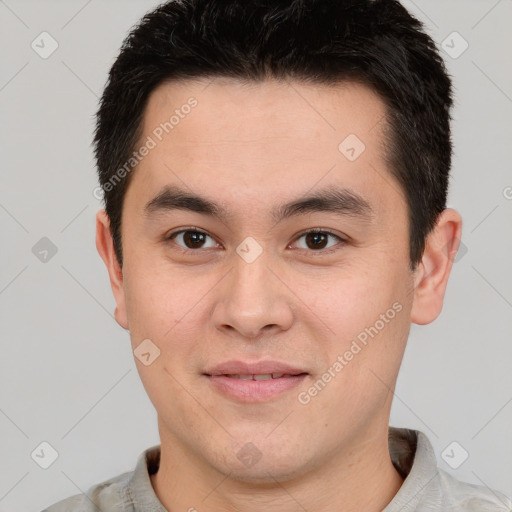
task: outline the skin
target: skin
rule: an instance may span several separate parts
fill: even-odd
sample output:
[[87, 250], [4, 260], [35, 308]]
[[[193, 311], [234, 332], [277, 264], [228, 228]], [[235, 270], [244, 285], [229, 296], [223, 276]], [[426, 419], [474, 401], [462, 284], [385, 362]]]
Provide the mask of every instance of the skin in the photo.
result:
[[[161, 353], [148, 367], [135, 358], [142, 383], [157, 411], [161, 445], [161, 467], [151, 480], [156, 494], [167, 510], [262, 511], [332, 510], [380, 512], [392, 499], [404, 482], [390, 461], [387, 433], [393, 394], [411, 323], [426, 324], [438, 317], [461, 231], [461, 217], [455, 210], [444, 210], [429, 237], [423, 258], [414, 272], [409, 269], [408, 211], [402, 190], [386, 168], [384, 150], [385, 105], [375, 93], [360, 84], [344, 83], [332, 88], [272, 81], [252, 85], [219, 78], [213, 80], [162, 84], [151, 95], [145, 112], [141, 142], [192, 95], [199, 103], [137, 166], [127, 191], [122, 214], [123, 266], [121, 270], [114, 253], [108, 219], [103, 210], [97, 213], [97, 248], [107, 267], [116, 303], [115, 319], [130, 332], [132, 350], [148, 337]], [[219, 393], [202, 374], [206, 368], [232, 358], [248, 361], [279, 360], [306, 370], [309, 374], [300, 386], [261, 403], [241, 403]], [[326, 187], [344, 187], [363, 197], [372, 208], [370, 217], [316, 211], [277, 222], [268, 214], [275, 206]], [[143, 207], [167, 185], [177, 185], [229, 208], [230, 218], [222, 220], [196, 212], [172, 209], [147, 217]], [[308, 390], [348, 349], [359, 333], [371, 326], [397, 302], [402, 310], [315, 396], [305, 405], [298, 402], [297, 393]], [[337, 147], [350, 134], [355, 134], [367, 147], [355, 161], [349, 161]], [[313, 228], [325, 228], [348, 240], [344, 244], [330, 235], [319, 250], [300, 233]], [[187, 245], [185, 238], [165, 239], [172, 232], [193, 227], [208, 233], [202, 246]], [[264, 252], [249, 264], [235, 250], [250, 235]], [[258, 462], [248, 468], [236, 455], [250, 441], [262, 456]]]

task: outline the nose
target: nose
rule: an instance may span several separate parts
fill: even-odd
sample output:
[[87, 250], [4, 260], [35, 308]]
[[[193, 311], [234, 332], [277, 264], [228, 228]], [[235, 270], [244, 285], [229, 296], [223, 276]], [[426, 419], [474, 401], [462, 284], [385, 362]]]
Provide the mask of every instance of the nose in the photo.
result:
[[222, 281], [213, 314], [213, 321], [217, 329], [227, 331], [235, 331], [238, 337], [254, 340], [265, 334], [277, 333], [289, 329], [293, 321], [293, 310], [290, 302], [293, 296], [285, 284], [286, 280], [284, 276], [280, 276], [278, 268], [270, 268], [264, 253], [250, 264], [235, 254], [233, 268]]

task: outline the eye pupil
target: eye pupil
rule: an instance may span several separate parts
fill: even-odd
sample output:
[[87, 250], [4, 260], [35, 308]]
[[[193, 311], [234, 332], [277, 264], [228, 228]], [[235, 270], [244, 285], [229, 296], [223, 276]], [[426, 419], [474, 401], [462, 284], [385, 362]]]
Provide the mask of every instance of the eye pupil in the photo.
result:
[[195, 248], [200, 247], [204, 240], [205, 235], [202, 233], [195, 231], [186, 231], [183, 236], [183, 238], [187, 246], [190, 244], [193, 246], [190, 248]]
[[[202, 249], [208, 235], [200, 231], [190, 229], [188, 230], [183, 230], [175, 233], [168, 238], [173, 239], [179, 235], [182, 239], [182, 244], [188, 249]], [[305, 242], [308, 249], [323, 253], [322, 249], [325, 249], [328, 244], [329, 237], [333, 237], [334, 235], [325, 231], [309, 231], [301, 236], [300, 238], [305, 238]]]
[[327, 242], [327, 235], [324, 233], [318, 233], [312, 232], [314, 233], [308, 233], [306, 236], [306, 244], [307, 242], [309, 248], [309, 243], [309, 242], [313, 242], [313, 247], [310, 247], [311, 248], [316, 249], [320, 249], [324, 248]]

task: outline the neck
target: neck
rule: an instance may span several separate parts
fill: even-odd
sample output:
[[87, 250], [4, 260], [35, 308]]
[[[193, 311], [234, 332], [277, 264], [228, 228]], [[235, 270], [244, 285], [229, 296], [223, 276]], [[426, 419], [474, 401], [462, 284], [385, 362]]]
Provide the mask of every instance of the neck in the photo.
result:
[[234, 479], [219, 472], [188, 452], [174, 439], [162, 439], [159, 471], [150, 478], [157, 497], [169, 512], [184, 510], [199, 511], [206, 509], [213, 512], [233, 512], [239, 510], [246, 512], [259, 512], [264, 508], [266, 512], [295, 512], [302, 509], [318, 512], [330, 511], [334, 508], [341, 512], [354, 512], [362, 510], [366, 512], [381, 512], [392, 499], [401, 487], [403, 480], [392, 464], [389, 452], [387, 425], [382, 425], [378, 432], [372, 435], [365, 433], [353, 441], [349, 447], [334, 453], [321, 465], [297, 477], [281, 480], [273, 479], [263, 484], [255, 484]]

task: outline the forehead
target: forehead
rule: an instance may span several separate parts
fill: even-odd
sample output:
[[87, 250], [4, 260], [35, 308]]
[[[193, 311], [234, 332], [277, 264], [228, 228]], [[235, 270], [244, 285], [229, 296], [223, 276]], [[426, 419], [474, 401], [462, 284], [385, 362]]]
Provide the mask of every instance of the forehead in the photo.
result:
[[[377, 188], [384, 182], [393, 180], [385, 168], [385, 149], [383, 129], [386, 123], [386, 105], [375, 92], [366, 86], [352, 82], [344, 82], [334, 86], [305, 84], [292, 81], [243, 82], [234, 79], [217, 78], [210, 80], [171, 82], [161, 84], [150, 95], [143, 117], [141, 144], [151, 138], [154, 146], [138, 165], [132, 181], [153, 195], [171, 182], [196, 192], [207, 190], [227, 201], [246, 201], [248, 208], [252, 201], [279, 199], [301, 195], [318, 185], [327, 186], [331, 183], [364, 193]], [[395, 183], [391, 195], [401, 195]], [[382, 202], [382, 197], [374, 194], [373, 202]]]
[[[342, 136], [347, 130], [363, 139], [367, 138], [376, 126], [385, 121], [385, 104], [371, 88], [355, 82], [341, 82], [335, 85], [306, 84], [289, 80], [284, 81], [270, 80], [258, 82], [244, 82], [234, 79], [219, 77], [192, 81], [166, 82], [160, 85], [151, 93], [144, 114], [144, 132], [149, 133], [161, 123], [169, 120], [173, 113], [179, 114], [180, 120], [174, 119], [172, 131], [176, 144], [192, 144], [196, 142], [252, 142], [258, 137], [262, 143], [308, 137], [322, 134], [327, 143]], [[193, 109], [188, 109], [187, 104], [193, 97], [198, 103]], [[212, 121], [204, 125], [205, 120]], [[328, 133], [334, 137], [326, 137]]]

